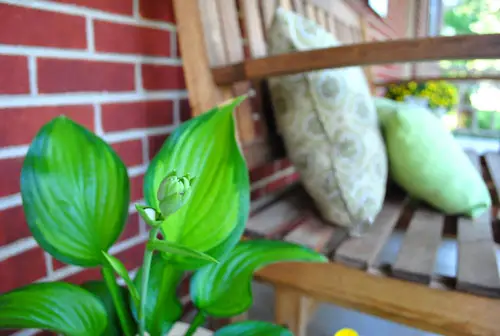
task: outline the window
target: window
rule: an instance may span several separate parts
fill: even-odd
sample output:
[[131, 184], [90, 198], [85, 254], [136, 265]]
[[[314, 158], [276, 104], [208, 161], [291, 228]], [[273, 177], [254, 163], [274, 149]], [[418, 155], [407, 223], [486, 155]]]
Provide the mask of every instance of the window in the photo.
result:
[[382, 17], [387, 17], [388, 13], [389, 5], [389, 0], [368, 0], [368, 4], [376, 13]]

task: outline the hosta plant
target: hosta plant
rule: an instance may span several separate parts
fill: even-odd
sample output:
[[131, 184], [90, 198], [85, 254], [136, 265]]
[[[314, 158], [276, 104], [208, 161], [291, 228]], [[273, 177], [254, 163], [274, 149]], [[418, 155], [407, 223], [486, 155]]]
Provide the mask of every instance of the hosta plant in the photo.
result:
[[[197, 312], [185, 335], [192, 335], [207, 317], [225, 318], [241, 314], [252, 305], [251, 282], [253, 272], [264, 265], [281, 261], [301, 261], [324, 262], [324, 257], [304, 247], [279, 241], [240, 241], [249, 212], [249, 181], [247, 168], [236, 139], [233, 109], [246, 97], [238, 97], [181, 125], [168, 139], [148, 167], [144, 182], [145, 204], [135, 205], [137, 211], [150, 228], [149, 238], [145, 245], [143, 264], [134, 278], [130, 277], [123, 263], [109, 252], [123, 230], [129, 211], [129, 183], [126, 167], [108, 144], [85, 128], [64, 117], [58, 117], [43, 126], [31, 144], [25, 159], [21, 175], [21, 194], [28, 225], [38, 244], [55, 258], [65, 263], [82, 267], [100, 267], [103, 280], [89, 282], [79, 286], [62, 282], [37, 283], [0, 295], [0, 329], [35, 328], [49, 330], [66, 335], [84, 336], [109, 335], [166, 335], [182, 314], [182, 306], [177, 294], [177, 287], [187, 271], [192, 273], [190, 294]], [[218, 330], [215, 335], [291, 335], [284, 327], [261, 322], [243, 322]], [[122, 278], [125, 286], [119, 286], [117, 278]]]

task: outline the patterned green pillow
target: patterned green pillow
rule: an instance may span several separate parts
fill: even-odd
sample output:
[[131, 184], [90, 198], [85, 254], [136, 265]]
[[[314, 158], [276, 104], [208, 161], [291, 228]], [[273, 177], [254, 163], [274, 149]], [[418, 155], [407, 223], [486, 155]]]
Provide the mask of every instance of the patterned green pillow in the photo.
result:
[[448, 214], [465, 214], [475, 218], [480, 215], [491, 206], [491, 199], [484, 181], [463, 150], [440, 120], [426, 108], [412, 106], [402, 103], [395, 103], [386, 99], [376, 98], [376, 105], [381, 118], [387, 144], [390, 165], [391, 177], [411, 195], [417, 199], [421, 199]]
[[[363, 71], [358, 67], [331, 69], [269, 79], [269, 84], [279, 130], [283, 137], [290, 158], [301, 175], [304, 186], [317, 205], [324, 218], [330, 222], [350, 228], [352, 234], [361, 233], [364, 226], [372, 223], [383, 205], [387, 175], [387, 158], [383, 141], [380, 134], [376, 112]], [[332, 35], [314, 22], [280, 8], [268, 33], [268, 44], [271, 55], [313, 49], [330, 47], [339, 45]]]

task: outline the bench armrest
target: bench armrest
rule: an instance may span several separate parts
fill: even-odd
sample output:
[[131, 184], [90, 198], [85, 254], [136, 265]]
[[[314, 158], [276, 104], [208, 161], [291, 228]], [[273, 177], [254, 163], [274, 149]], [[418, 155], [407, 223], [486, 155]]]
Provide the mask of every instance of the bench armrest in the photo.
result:
[[222, 86], [229, 85], [239, 81], [263, 79], [274, 76], [287, 75], [322, 69], [406, 62], [415, 62], [440, 60], [495, 59], [500, 58], [500, 34], [490, 34], [486, 35], [475, 35], [396, 40], [381, 42], [367, 43], [277, 55], [263, 58], [247, 60], [243, 62], [227, 66], [212, 69], [212, 74], [216, 84]]

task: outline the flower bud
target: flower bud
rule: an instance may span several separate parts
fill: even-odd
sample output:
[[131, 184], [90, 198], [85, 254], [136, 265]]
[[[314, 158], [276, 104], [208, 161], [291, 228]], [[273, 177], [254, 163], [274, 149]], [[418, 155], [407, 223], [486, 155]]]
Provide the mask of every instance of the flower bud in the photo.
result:
[[191, 192], [191, 187], [194, 179], [187, 175], [180, 177], [177, 176], [175, 171], [173, 171], [164, 178], [160, 185], [157, 193], [157, 197], [159, 202], [159, 209], [162, 215], [166, 217], [174, 213], [186, 203], [190, 196]]
[[163, 215], [154, 209], [155, 208], [140, 205], [136, 203], [135, 207], [142, 219], [150, 226], [155, 228], [160, 226], [164, 220]]

